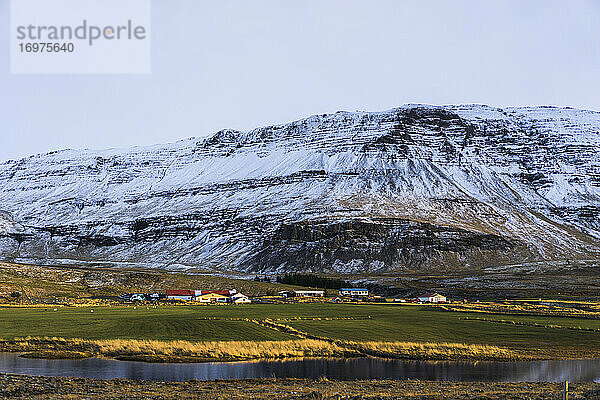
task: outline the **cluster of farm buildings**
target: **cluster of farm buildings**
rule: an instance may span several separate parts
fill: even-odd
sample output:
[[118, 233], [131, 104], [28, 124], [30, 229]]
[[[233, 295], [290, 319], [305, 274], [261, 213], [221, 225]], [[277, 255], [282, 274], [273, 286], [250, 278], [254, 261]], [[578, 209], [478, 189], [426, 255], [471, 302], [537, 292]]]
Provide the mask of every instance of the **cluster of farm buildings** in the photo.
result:
[[163, 300], [186, 301], [196, 301], [202, 303], [233, 303], [238, 304], [251, 303], [251, 300], [245, 295], [236, 291], [235, 289], [229, 290], [185, 290], [169, 289], [164, 293], [127, 293], [120, 296], [124, 301], [154, 301]]
[[[228, 290], [189, 290], [169, 289], [162, 293], [127, 293], [120, 296], [123, 301], [157, 301], [162, 300], [206, 303], [226, 303], [243, 304], [252, 302], [248, 296], [238, 292], [234, 289]], [[283, 298], [312, 298], [325, 297], [327, 293], [323, 290], [295, 290], [291, 291], [279, 291], [279, 296]], [[334, 301], [342, 299], [340, 298], [361, 299], [368, 298], [370, 295], [369, 290], [364, 288], [341, 288], [338, 293], [339, 297], [333, 298]], [[408, 300], [402, 299], [395, 300], [405, 302], [438, 303], [444, 303], [447, 301], [446, 297], [437, 293], [432, 293], [422, 295]]]
[[[296, 290], [294, 291], [280, 291], [278, 294], [282, 297], [286, 298], [291, 297], [325, 297], [325, 290]], [[364, 298], [369, 297], [369, 290], [365, 288], [341, 288], [338, 293], [340, 297], [347, 298]], [[448, 300], [446, 297], [437, 293], [428, 293], [407, 300], [411, 302], [432, 303], [444, 303]]]
[[[293, 291], [280, 291], [278, 294], [282, 297], [325, 297], [325, 290], [295, 290]], [[362, 288], [343, 288], [339, 290], [339, 296], [350, 297], [369, 297], [369, 290]]]

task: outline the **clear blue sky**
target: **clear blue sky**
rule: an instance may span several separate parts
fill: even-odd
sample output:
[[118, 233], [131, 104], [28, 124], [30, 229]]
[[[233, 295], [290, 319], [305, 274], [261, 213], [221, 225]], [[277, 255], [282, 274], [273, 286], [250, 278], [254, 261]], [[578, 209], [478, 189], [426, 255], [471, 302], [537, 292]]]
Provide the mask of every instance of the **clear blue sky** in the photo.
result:
[[106, 148], [169, 142], [192, 136], [205, 136], [223, 128], [245, 129], [297, 119], [308, 115], [343, 110], [382, 110], [406, 103], [484, 103], [498, 106], [547, 104], [600, 110], [600, 0], [461, 1], [339, 0], [268, 1], [256, 0], [152, 0], [152, 73], [148, 75], [10, 75], [9, 70], [9, 0], [0, 1], [0, 161], [63, 148]]

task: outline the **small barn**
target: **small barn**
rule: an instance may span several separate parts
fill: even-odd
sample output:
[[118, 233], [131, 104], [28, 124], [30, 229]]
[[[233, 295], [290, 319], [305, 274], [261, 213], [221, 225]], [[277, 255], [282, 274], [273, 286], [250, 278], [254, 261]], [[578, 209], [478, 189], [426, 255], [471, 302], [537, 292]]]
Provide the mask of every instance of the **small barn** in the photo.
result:
[[444, 303], [448, 300], [447, 299], [446, 297], [437, 293], [427, 293], [429, 294], [424, 294], [420, 296], [417, 298], [420, 302], [433, 303]]

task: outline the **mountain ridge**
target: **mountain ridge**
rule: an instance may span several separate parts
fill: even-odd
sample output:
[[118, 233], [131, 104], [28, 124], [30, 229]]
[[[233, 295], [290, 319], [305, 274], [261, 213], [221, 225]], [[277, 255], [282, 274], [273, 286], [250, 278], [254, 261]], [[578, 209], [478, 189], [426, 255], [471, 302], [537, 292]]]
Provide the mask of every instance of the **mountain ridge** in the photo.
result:
[[424, 103], [407, 103], [401, 106], [381, 111], [363, 111], [359, 110], [353, 111], [340, 110], [333, 113], [315, 114], [289, 122], [275, 123], [262, 127], [258, 127], [248, 130], [240, 130], [229, 128], [224, 128], [210, 135], [204, 136], [192, 136], [165, 143], [157, 143], [145, 145], [138, 145], [127, 147], [112, 147], [100, 149], [95, 149], [87, 148], [79, 149], [69, 148], [57, 149], [46, 152], [37, 153], [18, 158], [11, 158], [1, 161], [0, 164], [12, 163], [20, 161], [25, 159], [51, 155], [68, 152], [78, 152], [101, 153], [122, 152], [133, 149], [148, 150], [158, 147], [190, 141], [199, 142], [203, 140], [208, 140], [220, 135], [224, 132], [228, 132], [240, 135], [262, 129], [278, 127], [301, 122], [307, 120], [324, 116], [331, 116], [339, 114], [372, 114], [389, 113], [408, 108], [421, 108], [442, 109], [446, 107], [457, 108], [466, 108], [470, 107], [487, 109], [491, 111], [504, 112], [508, 111], [533, 109], [572, 110], [592, 114], [600, 114], [600, 111], [585, 109], [569, 106], [541, 105], [531, 106], [525, 106], [495, 107], [480, 103], [468, 103], [456, 105], [435, 105]]
[[482, 105], [436, 106], [406, 105], [381, 112], [338, 112], [245, 131], [222, 130], [207, 138], [188, 138], [170, 144], [107, 150], [66, 150], [0, 163], [0, 258], [7, 261], [108, 263], [246, 271], [387, 272], [410, 270], [468, 270], [539, 261], [599, 259], [600, 248], [600, 161], [595, 149], [600, 148], [600, 112], [554, 107], [521, 107], [501, 109]]

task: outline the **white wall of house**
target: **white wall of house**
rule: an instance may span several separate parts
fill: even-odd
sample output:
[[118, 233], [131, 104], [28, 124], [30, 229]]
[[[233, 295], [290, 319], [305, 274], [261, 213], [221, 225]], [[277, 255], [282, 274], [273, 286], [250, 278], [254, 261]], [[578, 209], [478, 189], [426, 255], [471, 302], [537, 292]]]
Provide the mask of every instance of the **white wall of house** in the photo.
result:
[[166, 297], [168, 298], [166, 299], [173, 300], [177, 300], [190, 301], [192, 300], [192, 296], [188, 295], [170, 295]]
[[436, 294], [434, 295], [428, 296], [424, 296], [418, 297], [418, 300], [422, 302], [428, 302], [433, 303], [446, 302], [446, 297], [441, 295]]

